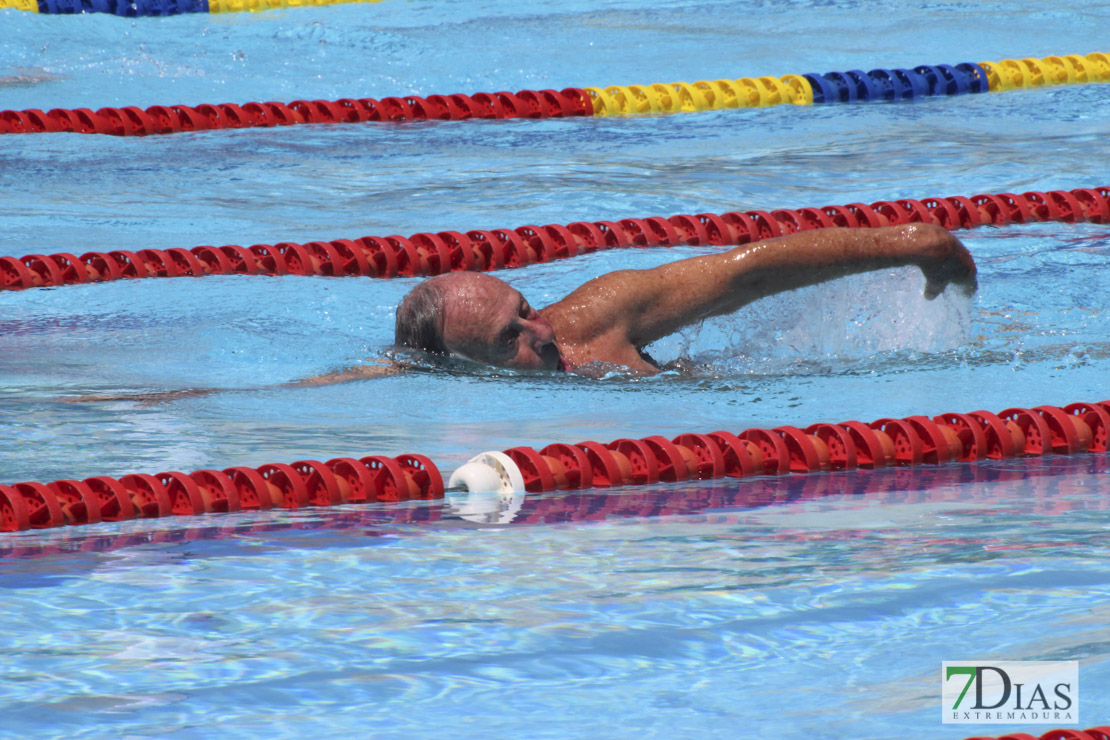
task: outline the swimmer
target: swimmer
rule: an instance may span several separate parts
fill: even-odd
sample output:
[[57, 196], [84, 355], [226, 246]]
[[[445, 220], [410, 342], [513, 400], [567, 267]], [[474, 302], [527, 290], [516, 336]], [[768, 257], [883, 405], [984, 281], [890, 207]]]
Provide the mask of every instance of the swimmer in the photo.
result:
[[[486, 365], [523, 370], [574, 372], [594, 363], [622, 367], [645, 376], [661, 371], [643, 347], [702, 319], [728, 314], [760, 298], [854, 274], [904, 266], [918, 266], [925, 278], [925, 298], [933, 299], [951, 284], [970, 296], [977, 288], [975, 263], [966, 248], [944, 228], [921, 223], [873, 229], [832, 228], [801, 232], [745, 245], [718, 254], [689, 258], [646, 270], [618, 270], [590, 280], [559, 301], [539, 311], [506, 282], [485, 273], [457, 272], [433, 277], [417, 285], [400, 303], [396, 313], [395, 344], [439, 356], [455, 356]], [[387, 361], [371, 361], [348, 369], [295, 381], [285, 386], [316, 386], [393, 375], [405, 369], [403, 364]], [[66, 402], [123, 400], [156, 403], [232, 389], [195, 389], [160, 393], [77, 397]]]
[[[515, 289], [489, 274], [460, 272], [441, 275], [420, 283], [401, 301], [396, 314], [395, 344], [434, 354], [456, 356], [491, 366], [528, 370], [568, 371], [592, 363], [622, 366], [636, 373], [655, 374], [660, 369], [644, 352], [644, 346], [706, 318], [728, 314], [760, 298], [854, 274], [895, 267], [917, 266], [926, 277], [925, 298], [936, 298], [950, 283], [969, 296], [977, 289], [975, 263], [966, 248], [943, 227], [921, 223], [872, 229], [825, 229], [801, 232], [737, 247], [724, 253], [685, 259], [651, 269], [615, 271], [590, 280], [559, 301], [538, 311]], [[312, 380], [336, 382], [381, 371], [365, 367]]]

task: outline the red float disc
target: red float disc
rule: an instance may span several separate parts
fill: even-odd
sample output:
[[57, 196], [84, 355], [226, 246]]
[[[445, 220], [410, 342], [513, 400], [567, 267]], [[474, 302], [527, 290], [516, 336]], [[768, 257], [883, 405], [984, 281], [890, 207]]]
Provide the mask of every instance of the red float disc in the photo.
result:
[[61, 266], [52, 259], [43, 255], [34, 254], [21, 257], [20, 261], [37, 277], [36, 285], [54, 286], [64, 284], [63, 272]]
[[886, 225], [885, 220], [882, 216], [874, 211], [869, 205], [862, 203], [850, 203], [845, 206], [849, 211], [853, 213], [860, 226], [873, 228], [877, 228]]
[[282, 242], [274, 245], [274, 249], [282, 255], [288, 274], [304, 276], [316, 274], [316, 265], [309, 251], [301, 244], [288, 242]]
[[540, 96], [546, 105], [548, 110], [548, 115], [554, 117], [568, 117], [578, 114], [572, 101], [566, 96], [552, 89], [545, 89], [538, 92]]
[[57, 132], [62, 130], [57, 120], [42, 111], [38, 109], [29, 109], [21, 111], [21, 116], [28, 130], [36, 132]]
[[120, 477], [120, 483], [125, 487], [138, 517], [151, 518], [170, 516], [173, 512], [173, 505], [168, 493], [160, 481], [153, 476], [144, 474], [133, 474]]
[[[546, 229], [532, 225], [516, 227], [515, 232], [530, 251], [535, 257], [534, 262], [547, 262], [557, 258], [573, 255], [559, 254], [552, 236]], [[573, 243], [573, 236], [570, 241]]]
[[397, 250], [382, 239], [375, 237], [364, 237], [355, 240], [356, 245], [361, 246], [365, 251], [368, 261], [372, 268], [373, 276], [381, 278], [390, 278], [398, 276], [398, 259]]
[[325, 463], [335, 475], [339, 484], [344, 503], [365, 503], [378, 501], [378, 497], [373, 474], [367, 466], [354, 458], [335, 458]]
[[75, 256], [68, 253], [57, 253], [50, 256], [62, 270], [63, 282], [67, 284], [88, 282], [89, 277], [86, 265]]
[[150, 277], [144, 262], [130, 251], [116, 250], [107, 254], [116, 262], [120, 276], [129, 279], [143, 278]]
[[1009, 206], [995, 195], [987, 194], [979, 194], [972, 197], [971, 200], [979, 209], [981, 214], [984, 216], [983, 223], [989, 223], [995, 225], [1005, 225], [1009, 223], [1009, 218], [1010, 210]]
[[233, 273], [232, 263], [224, 253], [212, 246], [204, 245], [191, 248], [189, 251], [205, 266], [205, 274], [217, 274], [224, 275]]
[[280, 492], [280, 503], [275, 505], [290, 509], [308, 506], [310, 502], [308, 492], [301, 474], [288, 465], [280, 463], [273, 463], [256, 468], [260, 475]]
[[753, 428], [741, 432], [737, 436], [740, 440], [752, 442], [759, 448], [763, 458], [763, 464], [765, 472], [771, 474], [784, 474], [789, 472], [791, 459], [789, 450], [784, 439], [775, 433], [765, 429]]
[[264, 477], [256, 470], [241, 466], [225, 469], [223, 472], [237, 492], [239, 505], [242, 510], [265, 510], [272, 509], [275, 505], [274, 495]]
[[633, 246], [630, 236], [617, 223], [610, 221], [598, 221], [593, 222], [598, 231], [602, 236], [604, 248], [617, 248]]
[[8, 486], [0, 485], [0, 532], [23, 531], [31, 528], [30, 510], [23, 496], [15, 489]]
[[633, 484], [651, 484], [659, 481], [659, 468], [655, 455], [649, 446], [640, 439], [617, 439], [605, 446], [609, 449], [619, 452], [627, 457], [632, 467], [628, 483]]
[[729, 477], [745, 477], [764, 473], [762, 455], [754, 459], [747, 442], [726, 431], [715, 431], [706, 435], [716, 443], [721, 452], [725, 470], [723, 474]]
[[171, 108], [178, 116], [183, 131], [201, 131], [210, 129], [211, 125], [208, 118], [200, 114], [193, 107], [182, 105], [175, 105]]
[[532, 111], [529, 107], [514, 94], [510, 92], [501, 91], [492, 94], [501, 104], [506, 118], [517, 117], [529, 117]]
[[691, 472], [685, 457], [672, 441], [658, 435], [652, 435], [641, 440], [653, 453], [658, 471], [659, 481], [672, 482], [687, 480], [691, 477]]
[[371, 116], [371, 120], [380, 121], [402, 122], [412, 119], [412, 113], [411, 109], [405, 101], [399, 98], [393, 97], [386, 97], [379, 100]]
[[802, 473], [819, 471], [824, 467], [813, 441], [801, 430], [792, 426], [780, 426], [771, 430], [782, 438], [788, 449], [789, 471]]
[[242, 507], [238, 489], [231, 481], [229, 476], [224, 472], [216, 470], [200, 470], [191, 473], [189, 477], [196, 483], [207, 510], [213, 512], [226, 513], [240, 511]]
[[1092, 430], [1092, 440], [1090, 451], [1097, 452], [1105, 452], [1108, 448], [1108, 436], [1110, 436], [1110, 411], [1096, 404], [1075, 403], [1065, 407], [1064, 411], [1069, 414], [1081, 416]]
[[1066, 191], [1054, 190], [1045, 193], [1049, 201], [1056, 209], [1058, 213], [1057, 219], [1069, 223], [1087, 220], [1085, 216], [1085, 211], [1074, 196], [1070, 192]]
[[1028, 204], [1035, 220], [1042, 221], [1059, 220], [1062, 214], [1053, 201], [1048, 198], [1045, 193], [1032, 191], [1021, 194], [1021, 196]]
[[[729, 225], [735, 237], [735, 244], [745, 244], [758, 240], [758, 227], [748, 214], [733, 212], [725, 212], [721, 217], [724, 222]], [[830, 220], [828, 225], [833, 225]]]
[[612, 454], [606, 447], [597, 442], [585, 441], [574, 445], [583, 451], [586, 455], [590, 465], [591, 485], [595, 487], [609, 487], [622, 485], [625, 481], [619, 466]]
[[167, 134], [176, 132], [181, 129], [180, 121], [176, 113], [166, 107], [157, 105], [146, 108], [145, 111], [152, 123], [151, 133], [160, 134]]
[[0, 288], [14, 290], [35, 287], [35, 279], [32, 272], [21, 262], [17, 259], [12, 257], [0, 257]]
[[87, 108], [79, 108], [72, 111], [80, 123], [80, 133], [89, 133], [106, 134], [110, 132], [110, 127], [107, 122], [91, 110]]
[[906, 465], [917, 465], [923, 462], [924, 445], [912, 425], [899, 419], [883, 418], [870, 423], [871, 428], [885, 432], [894, 441], [894, 461]]
[[392, 247], [396, 255], [397, 275], [409, 277], [422, 275], [426, 273], [426, 262], [422, 260], [419, 252], [413, 244], [405, 237], [395, 235], [384, 237], [384, 241]]
[[674, 437], [673, 443], [691, 450], [697, 459], [697, 478], [703, 480], [720, 478], [726, 475], [725, 461], [720, 446], [710, 436], [692, 433], [687, 433]]
[[649, 228], [641, 219], [624, 219], [618, 222], [619, 226], [627, 236], [630, 245], [639, 247], [656, 246], [652, 242]]
[[272, 120], [278, 125], [293, 125], [306, 122], [301, 115], [284, 104], [279, 102], [266, 102], [262, 104], [270, 114]]
[[862, 422], [849, 420], [837, 424], [847, 431], [856, 447], [857, 463], [859, 467], [870, 468], [885, 467], [889, 461], [886, 451], [872, 428]]
[[242, 106], [242, 110], [249, 116], [249, 125], [253, 127], [268, 127], [276, 125], [276, 122], [268, 109], [259, 102], [248, 102]]
[[509, 267], [520, 267], [532, 264], [536, 261], [520, 236], [514, 231], [503, 229], [494, 229], [489, 232], [505, 252], [505, 264]]
[[963, 453], [960, 458], [960, 462], [974, 461], [988, 458], [988, 445], [984, 422], [966, 414], [956, 413], [946, 413], [932, 418], [936, 424], [944, 424], [956, 430], [959, 435], [964, 447]]
[[933, 215], [920, 201], [912, 199], [902, 199], [894, 201], [908, 213], [909, 222], [935, 223]]
[[807, 207], [799, 209], [796, 212], [804, 223], [806, 229], [813, 229], [828, 228], [835, 225], [831, 218], [821, 210], [816, 208]]
[[127, 106], [118, 110], [131, 124], [131, 135], [140, 136], [144, 136], [154, 132], [154, 123], [146, 112], [142, 109], [135, 106]]
[[844, 206], [833, 205], [820, 208], [832, 221], [835, 226], [852, 228], [862, 226], [867, 224], [860, 224], [856, 217], [856, 214]]
[[407, 475], [419, 488], [419, 497], [428, 500], [437, 500], [444, 498], [445, 490], [441, 475], [438, 469], [430, 459], [422, 455], [416, 454], [406, 454], [394, 458], [397, 463]]
[[787, 209], [778, 209], [772, 211], [770, 215], [777, 223], [782, 233], [787, 234], [796, 233], [805, 229], [806, 226], [804, 220], [794, 211]]
[[936, 423], [924, 416], [917, 415], [904, 418], [903, 421], [911, 425], [922, 443], [922, 461], [931, 464], [939, 464], [949, 461], [952, 457], [951, 451], [948, 445], [948, 441]]
[[172, 258], [165, 251], [150, 249], [144, 249], [136, 253], [137, 258], [141, 259], [149, 272], [153, 272], [152, 277], [176, 277], [181, 274]]
[[367, 466], [374, 476], [375, 484], [375, 489], [378, 493], [378, 501], [391, 502], [407, 501], [417, 497], [419, 492], [406, 476], [402, 468], [393, 459], [383, 456], [370, 456], [359, 459], [361, 463]]
[[954, 229], [960, 227], [960, 217], [957, 208], [951, 203], [945, 199], [928, 198], [921, 201], [923, 206], [930, 211], [933, 217], [932, 221], [942, 226], [947, 229]]
[[469, 237], [454, 231], [437, 232], [435, 236], [446, 245], [449, 258], [449, 266], [443, 271], [468, 271], [474, 269], [474, 254], [473, 245]]
[[578, 242], [578, 251], [581, 253], [588, 253], [602, 249], [605, 245], [605, 240], [599, 228], [591, 222], [573, 222], [567, 225], [567, 229], [575, 236]]
[[127, 489], [120, 481], [106, 476], [87, 478], [83, 482], [97, 498], [102, 521], [118, 521], [135, 519], [138, 515]]
[[1006, 205], [1009, 210], [1007, 217], [1007, 223], [1025, 223], [1030, 221], [1033, 216], [1030, 205], [1024, 197], [1011, 193], [1002, 193], [995, 196], [999, 199]]
[[1070, 192], [1083, 209], [1086, 220], [1099, 224], [1110, 223], [1110, 201], [1102, 197], [1095, 189], [1075, 189]]
[[506, 254], [505, 250], [488, 231], [475, 230], [467, 232], [467, 236], [472, 242], [475, 258], [476, 268], [485, 271], [491, 271], [506, 268]]
[[[661, 246], [668, 247], [679, 244], [681, 240], [675, 228], [667, 219], [658, 216], [643, 218], [643, 222], [650, 228], [652, 242]], [[710, 225], [703, 216], [710, 216], [710, 213], [697, 216], [709, 234]], [[731, 238], [732, 230], [722, 220], [721, 223], [727, 235]]]
[[291, 467], [302, 475], [308, 495], [310, 504], [316, 506], [328, 506], [342, 504], [343, 500], [340, 490], [340, 485], [331, 469], [321, 462], [313, 460], [304, 460], [293, 462]]
[[857, 467], [858, 461], [856, 444], [848, 430], [838, 425], [826, 423], [817, 423], [806, 428], [805, 432], [818, 438], [825, 444], [829, 451], [829, 464], [832, 469], [852, 469]]
[[962, 228], [973, 228], [982, 225], [984, 222], [983, 215], [979, 208], [971, 199], [961, 196], [951, 196], [944, 198], [956, 208], [959, 223]]
[[688, 214], [678, 214], [665, 219], [675, 230], [677, 238], [676, 243], [681, 244], [688, 244], [694, 246], [701, 246], [709, 243], [709, 236], [705, 226], [700, 219]]
[[339, 268], [342, 261], [335, 249], [328, 242], [307, 242], [304, 247], [312, 256], [316, 267], [315, 274], [326, 276], [340, 276], [344, 274]]
[[1067, 414], [1060, 408], [1045, 405], [1034, 407], [1033, 411], [1039, 412], [1046, 421], [1053, 435], [1052, 450], [1063, 455], [1083, 451], [1077, 432]]
[[763, 211], [749, 211], [745, 213], [751, 218], [754, 225], [753, 239], [758, 241], [781, 236], [783, 233], [782, 227], [776, 219], [768, 213]]
[[469, 97], [481, 112], [478, 117], [485, 118], [495, 118], [500, 119], [508, 117], [507, 112], [498, 98], [488, 93], [479, 92]]
[[57, 497], [62, 509], [67, 524], [89, 524], [101, 522], [101, 518], [98, 498], [84, 483], [74, 480], [60, 480], [46, 485]]
[[166, 490], [171, 502], [171, 509], [174, 515], [197, 515], [207, 513], [209, 510], [199, 488], [194, 480], [184, 473], [175, 471], [158, 473], [156, 477]]
[[[1024, 448], [1015, 452], [1030, 455], [1039, 455], [1046, 454], [1052, 451], [1052, 433], [1045, 420], [1041, 415], [1031, 410], [1022, 408], [1011, 408], [1002, 411], [996, 416], [1003, 420], [1009, 420], [1019, 427], [1025, 439]], [[972, 412], [971, 416], [985, 421], [990, 418], [981, 412]], [[1007, 433], [1006, 437], [1010, 440], [1011, 450], [1013, 450], [1012, 436]]]
[[35, 529], [59, 527], [66, 524], [66, 516], [56, 493], [43, 484], [35, 482], [16, 483], [13, 487], [23, 498], [27, 505], [30, 524], [31, 528]]
[[571, 106], [573, 111], [572, 115], [577, 115], [592, 116], [594, 113], [593, 104], [588, 94], [583, 90], [575, 88], [568, 88], [561, 91], [560, 94]]
[[175, 246], [170, 249], [165, 251], [173, 262], [173, 264], [178, 270], [178, 274], [193, 277], [200, 277], [205, 274], [204, 267], [194, 254], [188, 250], [183, 249], [179, 246]]
[[348, 240], [334, 240], [329, 242], [338, 256], [336, 267], [337, 274], [356, 276], [368, 276], [373, 274], [366, 256], [365, 252], [352, 241]]
[[420, 262], [428, 264], [428, 275], [438, 275], [451, 271], [451, 251], [443, 239], [432, 233], [418, 233], [411, 236], [409, 240], [417, 250]]
[[219, 247], [219, 251], [226, 257], [230, 265], [230, 270], [232, 274], [258, 274], [260, 271], [258, 261], [255, 255], [250, 250], [239, 245], [226, 245]]
[[280, 251], [272, 245], [264, 244], [255, 244], [247, 249], [255, 258], [255, 262], [260, 272], [272, 275], [283, 275], [288, 273], [288, 268], [284, 258]]
[[554, 443], [546, 446], [540, 451], [540, 455], [556, 458], [563, 466], [568, 480], [568, 489], [583, 489], [593, 487], [592, 465], [587, 454], [581, 447], [562, 443]]
[[533, 492], [543, 492], [555, 490], [556, 484], [551, 469], [541, 455], [532, 448], [523, 446], [504, 450], [506, 454], [516, 463], [522, 475], [526, 491]]

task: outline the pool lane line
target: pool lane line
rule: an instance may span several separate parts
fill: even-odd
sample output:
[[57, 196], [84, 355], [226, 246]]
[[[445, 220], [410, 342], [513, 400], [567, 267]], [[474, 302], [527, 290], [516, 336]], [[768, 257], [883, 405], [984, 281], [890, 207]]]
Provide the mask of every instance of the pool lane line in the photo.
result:
[[[973, 63], [920, 65], [911, 69], [899, 68], [841, 72], [794, 74], [723, 80], [549, 90], [398, 97], [258, 103], [183, 105], [88, 109], [0, 110], [0, 134], [68, 132], [129, 136], [318, 123], [402, 122], [406, 121], [529, 118], [555, 118], [585, 116], [646, 115], [756, 107], [867, 102], [905, 102], [927, 97], [972, 94], [1054, 85], [1110, 82], [1110, 56], [1097, 52], [1081, 56], [1077, 54]], [[110, 2], [115, 0], [42, 0], [46, 2]], [[0, 0], [0, 8], [3, 3], [24, 3], [28, 0]], [[205, 0], [165, 0], [187, 4]]]
[[1049, 221], [1110, 223], [1110, 186], [1092, 188], [898, 200], [810, 208], [651, 217], [488, 230], [423, 232], [407, 237], [397, 235], [292, 243], [210, 246], [130, 251], [40, 254], [0, 258], [0, 291], [135, 278], [198, 277], [217, 274], [241, 274], [394, 277], [430, 276], [453, 271], [491, 271], [574, 257], [604, 249], [744, 244], [806, 230], [830, 227], [871, 228], [920, 222], [940, 225], [951, 230]]
[[0, 531], [7, 532], [135, 519], [333, 505], [443, 499], [450, 488], [470, 493], [494, 493], [506, 498], [492, 509], [520, 507], [523, 494], [701, 480], [815, 473], [838, 470], [916, 466], [1086, 452], [1105, 453], [1110, 435], [1110, 401], [1009, 409], [994, 414], [986, 411], [880, 419], [870, 422], [815, 423], [803, 429], [792, 426], [681, 434], [671, 439], [658, 435], [608, 442], [552, 443], [539, 450], [526, 446], [481, 453], [456, 470], [446, 482], [432, 460], [420, 455], [342, 457], [322, 462], [314, 460], [204, 470], [58, 480], [50, 483], [24, 482], [0, 486]]
[[1110, 725], [1093, 727], [1084, 730], [1054, 729], [1037, 736], [1027, 733], [1010, 733], [997, 738], [978, 735], [965, 739], [968, 740], [1110, 740]]
[[125, 17], [168, 16], [196, 13], [256, 12], [277, 9], [355, 3], [376, 3], [382, 0], [0, 0], [0, 10], [7, 8], [42, 14], [56, 15], [67, 14], [102, 13]]

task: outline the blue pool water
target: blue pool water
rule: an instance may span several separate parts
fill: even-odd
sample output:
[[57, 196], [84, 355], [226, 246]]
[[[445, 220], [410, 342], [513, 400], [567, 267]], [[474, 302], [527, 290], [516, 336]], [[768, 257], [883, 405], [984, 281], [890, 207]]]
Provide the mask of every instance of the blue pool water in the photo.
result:
[[[1037, 727], [940, 725], [938, 670], [943, 659], [1079, 660], [1082, 727], [1110, 720], [1108, 456], [1067, 458], [528, 496], [508, 525], [482, 526], [441, 503], [144, 521], [4, 536], [0, 546], [0, 737], [655, 737], [958, 738]], [[980, 265], [979, 295], [925, 302], [913, 271], [865, 276], [771, 300], [660, 343], [652, 353], [688, 368], [650, 379], [417, 374], [329, 387], [284, 389], [279, 384], [383, 355], [391, 339], [392, 308], [414, 281], [278, 277], [120, 282], [0, 294], [0, 483], [368, 455], [422, 452], [448, 470], [481, 450], [546, 443], [1065, 403], [1109, 398], [1110, 226], [1045, 224], [974, 230], [961, 235]], [[0, 255], [292, 241], [936, 196], [1108, 185], [1110, 85], [1087, 85], [888, 105], [724, 111], [667, 117], [300, 127], [126, 139], [72, 135], [0, 137]], [[480, 2], [385, 2], [243, 15], [124, 20], [107, 16], [47, 17], [1, 10], [0, 109], [311, 99], [664, 82], [1105, 51], [1106, 4], [799, 2]], [[649, 266], [708, 250], [617, 251], [503, 274], [538, 306], [556, 300], [585, 279], [616, 268]], [[75, 396], [198, 388], [234, 390], [150, 406], [132, 402], [64, 403]]]

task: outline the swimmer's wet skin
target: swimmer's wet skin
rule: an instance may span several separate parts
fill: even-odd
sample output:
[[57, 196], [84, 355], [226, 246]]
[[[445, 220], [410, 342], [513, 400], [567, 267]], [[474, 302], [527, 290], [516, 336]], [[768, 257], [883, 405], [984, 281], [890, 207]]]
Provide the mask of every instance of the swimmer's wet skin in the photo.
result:
[[560, 301], [537, 312], [520, 293], [501, 280], [483, 273], [450, 273], [425, 280], [404, 298], [397, 311], [396, 344], [432, 353], [458, 355], [484, 364], [513, 369], [571, 370], [575, 367], [597, 362], [618, 365], [649, 375], [660, 370], [642, 351], [646, 345], [703, 319], [730, 313], [760, 298], [858, 273], [904, 266], [918, 266], [926, 279], [925, 296], [932, 300], [951, 283], [970, 296], [977, 288], [975, 262], [965, 247], [944, 228], [927, 223], [872, 229], [825, 229], [798, 233], [741, 246], [724, 253], [686, 259], [647, 270], [622, 270], [606, 274], [585, 283]]

